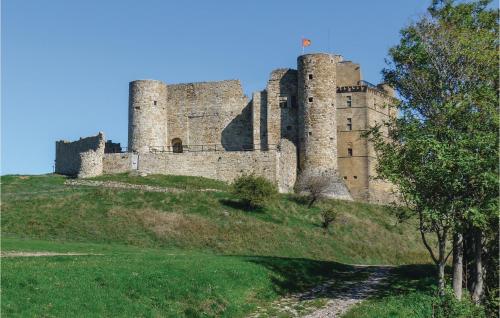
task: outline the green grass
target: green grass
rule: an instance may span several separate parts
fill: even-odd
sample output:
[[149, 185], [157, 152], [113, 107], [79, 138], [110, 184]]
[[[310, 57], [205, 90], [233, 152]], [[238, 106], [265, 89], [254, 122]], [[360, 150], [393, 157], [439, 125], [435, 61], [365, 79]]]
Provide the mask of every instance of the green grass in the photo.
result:
[[[98, 179], [185, 189], [180, 193], [161, 193], [64, 185], [65, 177], [53, 175], [2, 177], [2, 250], [103, 253], [103, 256], [66, 256], [23, 258], [7, 258], [2, 260], [2, 314], [6, 316], [35, 316], [58, 317], [77, 316], [94, 317], [101, 316], [242, 317], [260, 307], [266, 308], [274, 299], [292, 292], [302, 291], [333, 276], [341, 282], [358, 279], [363, 276], [345, 263], [380, 264], [428, 263], [427, 253], [422, 247], [414, 223], [397, 224], [391, 208], [360, 203], [331, 200], [324, 203], [335, 207], [339, 212], [339, 217], [329, 232], [322, 230], [319, 207], [308, 209], [302, 198], [292, 195], [280, 195], [276, 201], [259, 210], [248, 211], [229, 193], [227, 184], [208, 179], [172, 176], [148, 176], [143, 178], [122, 174], [97, 178]], [[196, 191], [207, 188], [221, 190], [216, 192]]]
[[[161, 193], [86, 187], [70, 187], [64, 185], [64, 178], [60, 176], [46, 175], [23, 178], [17, 176], [2, 176], [2, 230], [4, 236], [21, 237], [94, 243], [116, 243], [147, 247], [172, 247], [228, 254], [259, 255], [334, 260], [346, 263], [379, 264], [403, 264], [428, 262], [427, 253], [422, 247], [414, 224], [396, 225], [396, 220], [388, 207], [342, 201], [329, 201], [339, 212], [339, 217], [329, 232], [322, 231], [319, 207], [308, 209], [301, 199], [291, 195], [281, 195], [278, 200], [261, 210], [246, 212], [229, 192], [202, 192], [193, 190], [207, 187], [212, 181], [202, 178], [194, 178], [186, 183], [187, 191], [180, 193]], [[141, 182], [158, 185], [175, 184], [179, 178], [175, 176], [148, 176]], [[117, 175], [116, 179], [126, 181], [126, 175]], [[142, 179], [130, 177], [132, 183]], [[109, 175], [102, 178], [113, 179]]]
[[352, 267], [333, 262], [267, 257], [219, 256], [213, 254], [174, 249], [145, 249], [126, 246], [76, 243], [64, 243], [14, 239], [2, 240], [2, 251], [12, 250], [101, 253], [105, 255], [3, 258], [2, 263], [2, 316], [49, 317], [160, 317], [239, 317], [254, 310], [258, 305], [263, 306], [271, 300], [287, 293], [303, 290], [331, 277], [338, 277], [352, 271]]

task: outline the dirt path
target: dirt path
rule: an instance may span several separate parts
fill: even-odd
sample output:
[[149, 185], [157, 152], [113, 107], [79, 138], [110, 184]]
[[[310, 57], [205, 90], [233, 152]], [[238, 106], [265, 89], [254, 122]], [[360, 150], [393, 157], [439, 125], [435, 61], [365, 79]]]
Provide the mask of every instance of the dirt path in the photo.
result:
[[[74, 186], [86, 186], [99, 187], [119, 189], [128, 189], [139, 190], [149, 192], [158, 192], [181, 193], [187, 190], [177, 188], [169, 187], [163, 187], [147, 185], [126, 183], [123, 182], [111, 181], [85, 180], [77, 179], [71, 179], [65, 181], [65, 185]], [[206, 192], [216, 192], [221, 191], [216, 189], [198, 189], [191, 191]]]
[[0, 253], [0, 257], [4, 258], [5, 257], [34, 257], [55, 256], [79, 256], [98, 255], [102, 255], [104, 254], [86, 253], [75, 253], [69, 252], [65, 253], [49, 252], [32, 252], [10, 251], [5, 251], [7, 252], [2, 252]]
[[304, 318], [323, 318], [340, 317], [350, 309], [354, 305], [362, 301], [371, 295], [375, 291], [377, 286], [381, 284], [389, 275], [390, 267], [376, 267], [367, 280], [351, 284], [344, 292], [341, 292], [332, 299], [328, 301], [327, 306], [308, 315]]
[[[270, 308], [259, 308], [258, 311], [249, 316], [252, 318], [275, 317], [286, 317], [325, 318], [340, 317], [344, 314], [354, 305], [366, 299], [373, 293], [378, 285], [382, 284], [389, 275], [391, 268], [390, 266], [368, 266], [359, 265], [355, 266], [358, 270], [367, 270], [371, 273], [367, 279], [360, 281], [337, 282], [334, 278], [306, 292], [294, 294], [279, 300], [272, 304]], [[340, 289], [337, 285], [341, 285]]]

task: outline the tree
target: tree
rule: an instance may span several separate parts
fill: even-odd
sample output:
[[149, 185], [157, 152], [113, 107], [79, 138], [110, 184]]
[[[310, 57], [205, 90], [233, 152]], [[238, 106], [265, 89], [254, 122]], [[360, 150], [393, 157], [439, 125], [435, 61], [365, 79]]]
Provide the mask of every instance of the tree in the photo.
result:
[[298, 190], [307, 194], [309, 198], [308, 208], [312, 208], [313, 204], [325, 197], [328, 193], [331, 185], [331, 178], [327, 175], [317, 175], [313, 176], [310, 176], [301, 181]]
[[[461, 297], [462, 277], [463, 233], [467, 231], [466, 237], [473, 239], [474, 269], [472, 294], [475, 301], [481, 300], [484, 271], [482, 259], [484, 252], [485, 234], [498, 217], [498, 132], [499, 128], [498, 105], [498, 12], [487, 8], [490, 1], [480, 1], [458, 4], [451, 0], [435, 0], [428, 10], [428, 14], [403, 30], [400, 43], [390, 50], [389, 67], [383, 71], [385, 80], [397, 90], [402, 98], [398, 108], [401, 116], [373, 128], [366, 134], [373, 143], [379, 157], [378, 170], [379, 177], [389, 180], [398, 186], [401, 194], [411, 211], [418, 216], [423, 241], [438, 269], [440, 292], [444, 291], [444, 266], [450, 253], [447, 249], [448, 240], [453, 238], [454, 260], [454, 289], [457, 297]], [[435, 254], [426, 237], [430, 232], [437, 236], [438, 248]], [[384, 135], [385, 127], [390, 132]]]

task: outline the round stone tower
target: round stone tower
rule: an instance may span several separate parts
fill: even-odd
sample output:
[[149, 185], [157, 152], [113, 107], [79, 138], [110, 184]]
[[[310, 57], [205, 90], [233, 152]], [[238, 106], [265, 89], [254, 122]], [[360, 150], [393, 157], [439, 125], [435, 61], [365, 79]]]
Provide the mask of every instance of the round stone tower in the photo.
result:
[[145, 153], [155, 149], [160, 150], [168, 144], [167, 133], [167, 85], [161, 81], [153, 80], [136, 80], [129, 83], [129, 116], [128, 139], [128, 148], [129, 152]]
[[328, 193], [333, 197], [350, 198], [349, 192], [338, 176], [337, 151], [336, 95], [336, 64], [340, 56], [322, 53], [316, 54], [307, 54], [298, 57], [298, 92], [299, 114], [299, 183], [307, 183], [310, 178], [320, 176], [331, 180]]

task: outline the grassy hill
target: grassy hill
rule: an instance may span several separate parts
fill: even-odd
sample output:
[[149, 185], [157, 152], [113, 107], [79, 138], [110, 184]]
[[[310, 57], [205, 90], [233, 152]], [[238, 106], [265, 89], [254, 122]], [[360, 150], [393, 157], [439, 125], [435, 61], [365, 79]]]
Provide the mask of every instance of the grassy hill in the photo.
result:
[[142, 184], [180, 189], [175, 192], [151, 192], [128, 189], [65, 185], [66, 177], [54, 175], [2, 177], [2, 251], [53, 251], [95, 253], [104, 255], [41, 257], [31, 258], [3, 258], [2, 263], [2, 313], [11, 316], [165, 316], [208, 317], [214, 316], [237, 317], [250, 313], [258, 306], [265, 306], [281, 295], [305, 289], [329, 278], [339, 278], [339, 286], [345, 280], [359, 279], [366, 274], [346, 264], [405, 264], [428, 263], [428, 255], [422, 247], [414, 223], [397, 224], [391, 208], [360, 203], [330, 200], [326, 203], [337, 207], [339, 217], [329, 232], [320, 228], [319, 208], [308, 209], [302, 198], [294, 195], [282, 195], [272, 204], [258, 211], [246, 211], [229, 192], [225, 183], [203, 178], [168, 176], [136, 177], [122, 174], [98, 177], [93, 180]]

